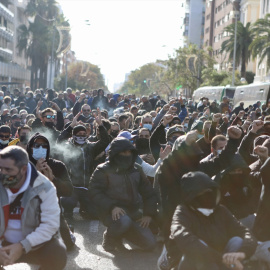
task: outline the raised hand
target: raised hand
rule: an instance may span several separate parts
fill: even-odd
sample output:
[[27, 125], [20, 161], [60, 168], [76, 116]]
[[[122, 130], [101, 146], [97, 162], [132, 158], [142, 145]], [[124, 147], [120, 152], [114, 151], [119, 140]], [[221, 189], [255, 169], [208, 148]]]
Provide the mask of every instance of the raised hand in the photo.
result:
[[165, 114], [167, 115], [164, 115], [162, 124], [166, 127], [172, 120], [173, 119], [173, 115], [169, 114]]

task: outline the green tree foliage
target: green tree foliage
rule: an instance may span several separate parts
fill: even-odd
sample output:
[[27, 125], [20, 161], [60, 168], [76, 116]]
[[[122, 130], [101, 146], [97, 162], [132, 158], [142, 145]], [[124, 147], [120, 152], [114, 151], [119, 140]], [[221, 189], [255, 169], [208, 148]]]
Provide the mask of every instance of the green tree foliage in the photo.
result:
[[[245, 26], [239, 21], [237, 22], [236, 45], [236, 57], [235, 61], [236, 65], [237, 66], [241, 65], [241, 77], [245, 78], [246, 76], [246, 66], [251, 56], [251, 52], [249, 48], [249, 47], [253, 40], [255, 35], [252, 28], [252, 24], [250, 22], [245, 25], [247, 26]], [[224, 31], [228, 33], [229, 34], [229, 38], [222, 43], [221, 48], [221, 52], [227, 52], [229, 55], [229, 60], [233, 61], [234, 47], [235, 29], [235, 25], [234, 23], [224, 28]]]
[[167, 63], [168, 67], [168, 70], [166, 74], [167, 79], [173, 87], [174, 90], [177, 86], [182, 85], [182, 87], [188, 89], [192, 93], [203, 81], [202, 76], [202, 72], [207, 68], [213, 69], [213, 65], [215, 64], [215, 60], [209, 55], [209, 51], [206, 51], [198, 48], [196, 45], [190, 44], [189, 46], [176, 50], [176, 57], [170, 57]]
[[[77, 89], [81, 90], [85, 88], [88, 89], [95, 89], [102, 88], [106, 90], [108, 89], [105, 85], [104, 79], [100, 71], [99, 67], [88, 62], [82, 61], [79, 62], [76, 62], [69, 65], [68, 68], [68, 75], [67, 86], [72, 88], [73, 89]], [[55, 80], [55, 88], [57, 91], [62, 90], [64, 90], [65, 84], [65, 79], [66, 75], [67, 74], [63, 73], [56, 79]]]
[[131, 72], [129, 76], [128, 81], [124, 83], [123, 87], [120, 90], [121, 93], [134, 93], [140, 95], [146, 95], [152, 92], [154, 92], [157, 87], [157, 75], [161, 72], [163, 68], [157, 63], [149, 63]]
[[[59, 36], [55, 26], [68, 26], [69, 24], [61, 13], [60, 15], [56, 0], [30, 0], [26, 8], [25, 13], [28, 16], [35, 19], [27, 25], [20, 25], [18, 29], [18, 44], [17, 46], [20, 52], [25, 51], [27, 56], [31, 59], [31, 88], [35, 89], [38, 87], [46, 88], [47, 73], [49, 57], [51, 55], [53, 31], [55, 31], [55, 44], [59, 43]], [[57, 44], [54, 48], [54, 56], [56, 54]]]
[[[208, 68], [203, 70], [202, 75], [203, 82], [201, 86], [223, 86], [230, 85], [232, 81], [232, 73], [228, 71], [217, 71], [214, 69]], [[235, 74], [235, 86], [242, 85], [244, 84], [239, 80], [241, 79], [239, 71], [236, 71]]]
[[255, 35], [255, 37], [249, 47], [252, 52], [252, 56], [254, 60], [258, 55], [259, 57], [259, 65], [264, 61], [262, 60], [267, 59], [267, 69], [269, 69], [270, 67], [270, 14], [266, 14], [265, 18], [259, 19], [254, 23], [253, 32]]

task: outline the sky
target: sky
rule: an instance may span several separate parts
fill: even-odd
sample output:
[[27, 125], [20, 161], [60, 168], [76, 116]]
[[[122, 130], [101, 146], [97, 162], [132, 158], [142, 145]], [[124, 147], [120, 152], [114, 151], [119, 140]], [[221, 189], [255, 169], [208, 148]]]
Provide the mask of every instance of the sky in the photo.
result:
[[[71, 49], [75, 51], [77, 59], [91, 62], [99, 67], [106, 78], [105, 82], [111, 92], [115, 83], [119, 83], [125, 81], [125, 74], [142, 66], [147, 63], [154, 62], [158, 59], [167, 60], [169, 55], [173, 55], [175, 49], [179, 48], [181, 44], [181, 16], [181, 9], [180, 0], [57, 0], [61, 6], [65, 16], [69, 20], [71, 27], [72, 45]], [[87, 25], [86, 19], [91, 25]]]

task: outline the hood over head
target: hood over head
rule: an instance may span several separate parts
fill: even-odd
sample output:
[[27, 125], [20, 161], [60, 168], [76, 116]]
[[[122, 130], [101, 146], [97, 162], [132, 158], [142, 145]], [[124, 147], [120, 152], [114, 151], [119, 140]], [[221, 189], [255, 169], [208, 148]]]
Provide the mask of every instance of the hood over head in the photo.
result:
[[50, 144], [47, 138], [40, 133], [36, 132], [38, 133], [33, 134], [30, 138], [27, 145], [27, 149], [26, 150], [29, 156], [29, 160], [34, 164], [36, 164], [37, 161], [32, 157], [32, 148], [34, 143], [36, 139], [41, 138], [47, 142], [48, 144], [47, 154], [46, 159], [48, 161], [50, 154]]
[[235, 154], [231, 162], [231, 165], [221, 172], [221, 177], [225, 176], [226, 175], [232, 171], [236, 169], [242, 169], [244, 173], [249, 173], [250, 171], [250, 169], [248, 165], [240, 154]]
[[213, 191], [217, 191], [218, 190], [218, 186], [208, 175], [204, 173], [199, 171], [194, 171], [196, 172], [190, 172], [182, 176], [180, 183], [181, 187], [181, 194], [182, 202], [187, 205], [190, 205], [194, 200], [194, 199], [200, 195], [204, 192], [209, 190]]
[[108, 152], [109, 156], [109, 161], [112, 162], [113, 162], [114, 159], [116, 155], [117, 155], [121, 152], [128, 150], [131, 150], [132, 152], [134, 163], [137, 156], [137, 150], [129, 140], [123, 137], [116, 137], [111, 143], [111, 144], [110, 148]]

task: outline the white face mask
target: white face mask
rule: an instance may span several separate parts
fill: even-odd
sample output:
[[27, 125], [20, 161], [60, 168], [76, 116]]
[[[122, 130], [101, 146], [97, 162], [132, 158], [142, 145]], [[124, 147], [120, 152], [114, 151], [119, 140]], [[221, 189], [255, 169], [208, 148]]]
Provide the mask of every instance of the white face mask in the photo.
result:
[[202, 214], [206, 216], [210, 216], [214, 211], [214, 209], [201, 208], [197, 208], [198, 211], [202, 213]]
[[222, 149], [220, 150], [216, 150], [218, 156], [219, 155], [220, 155], [222, 151]]

